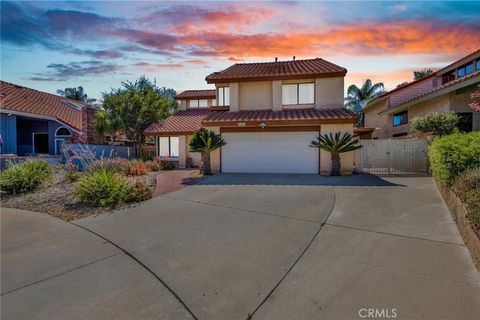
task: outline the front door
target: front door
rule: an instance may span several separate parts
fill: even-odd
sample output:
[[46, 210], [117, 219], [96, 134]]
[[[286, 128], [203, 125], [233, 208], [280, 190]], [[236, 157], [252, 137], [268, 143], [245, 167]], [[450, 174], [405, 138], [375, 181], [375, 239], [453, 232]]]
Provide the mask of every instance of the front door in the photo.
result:
[[48, 154], [49, 152], [48, 139], [48, 133], [33, 133], [33, 150], [34, 154]]

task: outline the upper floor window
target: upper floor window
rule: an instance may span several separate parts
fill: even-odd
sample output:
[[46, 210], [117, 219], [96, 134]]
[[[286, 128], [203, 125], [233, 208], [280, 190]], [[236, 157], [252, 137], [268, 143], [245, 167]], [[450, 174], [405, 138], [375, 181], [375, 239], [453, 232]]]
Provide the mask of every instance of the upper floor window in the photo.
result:
[[230, 88], [228, 87], [220, 87], [216, 90], [218, 90], [217, 98], [218, 106], [229, 106], [230, 104]]
[[480, 59], [476, 61], [476, 70], [479, 71], [480, 71]]
[[451, 81], [455, 80], [455, 71], [452, 71], [448, 73], [443, 75], [442, 78], [442, 84], [444, 84]]
[[282, 85], [282, 104], [285, 105], [310, 104], [314, 104], [314, 92], [315, 90], [314, 83], [299, 83], [295, 84], [286, 84]]
[[200, 100], [190, 100], [190, 108], [204, 108], [208, 107], [208, 100], [204, 99]]
[[474, 67], [473, 62], [472, 62], [467, 65], [465, 65], [457, 69], [457, 75], [459, 78], [470, 74], [474, 72]]
[[399, 126], [404, 124], [408, 123], [408, 111], [406, 110], [401, 112], [400, 112], [393, 115], [393, 127]]

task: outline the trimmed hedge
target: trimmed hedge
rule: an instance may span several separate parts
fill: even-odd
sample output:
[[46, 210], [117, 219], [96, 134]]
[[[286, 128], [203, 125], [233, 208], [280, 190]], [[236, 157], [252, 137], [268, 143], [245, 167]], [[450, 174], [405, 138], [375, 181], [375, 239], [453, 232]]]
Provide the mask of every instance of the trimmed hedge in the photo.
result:
[[431, 169], [433, 177], [443, 186], [450, 186], [453, 182], [456, 176], [466, 169], [480, 167], [480, 132], [473, 132], [469, 133], [457, 133], [435, 139], [429, 148], [428, 155]]
[[456, 179], [452, 187], [453, 192], [466, 204], [468, 211], [468, 216], [470, 220], [479, 231], [480, 229], [480, 167], [473, 169], [469, 169], [460, 174]]

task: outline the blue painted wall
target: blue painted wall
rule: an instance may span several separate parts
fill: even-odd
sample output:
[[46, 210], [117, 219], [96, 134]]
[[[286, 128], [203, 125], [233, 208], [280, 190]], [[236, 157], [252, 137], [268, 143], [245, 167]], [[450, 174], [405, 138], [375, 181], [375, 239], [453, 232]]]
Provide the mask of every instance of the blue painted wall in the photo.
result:
[[0, 115], [0, 133], [3, 141], [3, 145], [0, 149], [0, 154], [17, 154], [17, 142], [16, 115], [7, 116], [9, 115], [2, 113]]
[[48, 123], [49, 143], [49, 153], [52, 155], [56, 154], [55, 153], [55, 133], [58, 128], [64, 126], [64, 125], [58, 122], [54, 121], [49, 121]]
[[33, 137], [32, 133], [48, 133], [48, 120], [21, 117], [17, 117], [17, 154], [22, 156], [27, 155], [31, 155], [33, 152]]

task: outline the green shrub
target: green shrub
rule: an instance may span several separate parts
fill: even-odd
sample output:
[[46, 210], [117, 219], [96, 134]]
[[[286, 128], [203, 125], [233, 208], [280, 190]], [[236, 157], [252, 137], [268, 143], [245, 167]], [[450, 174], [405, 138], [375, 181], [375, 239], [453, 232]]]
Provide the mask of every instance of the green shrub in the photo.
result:
[[468, 216], [471, 221], [477, 229], [480, 229], [480, 166], [479, 168], [469, 169], [460, 174], [456, 179], [452, 187], [453, 192], [465, 203], [468, 209]]
[[162, 170], [172, 170], [176, 168], [175, 163], [167, 161], [161, 161], [160, 166]]
[[125, 203], [130, 201], [130, 194], [132, 190], [132, 187], [125, 178], [120, 177], [117, 173], [107, 170], [99, 170], [85, 176], [78, 181], [76, 188], [76, 192], [78, 199], [82, 202], [91, 204], [97, 206], [107, 206], [114, 207], [120, 204]]
[[453, 112], [449, 112], [439, 113], [434, 112], [421, 117], [416, 117], [412, 119], [412, 128], [423, 133], [429, 132], [433, 132], [440, 135], [446, 135], [454, 133], [458, 131], [456, 126], [460, 118]]
[[467, 169], [480, 167], [480, 132], [472, 132], [470, 133], [457, 133], [435, 139], [429, 148], [428, 155], [431, 169], [433, 177], [443, 186], [450, 186], [458, 174]]
[[147, 200], [151, 198], [152, 196], [152, 191], [145, 184], [138, 182], [133, 186], [133, 187], [131, 191], [130, 192], [130, 199], [128, 199], [132, 202], [138, 202]]
[[107, 159], [96, 160], [90, 163], [87, 169], [87, 174], [92, 174], [101, 171], [106, 171], [114, 173], [122, 174], [126, 174], [130, 167], [130, 163], [128, 160], [121, 158], [113, 158]]
[[70, 170], [66, 172], [65, 179], [65, 180], [69, 182], [75, 182], [79, 180], [83, 175], [83, 174], [77, 171]]
[[52, 177], [52, 168], [47, 162], [39, 160], [28, 160], [17, 164], [9, 163], [8, 167], [0, 174], [0, 186], [1, 190], [14, 194], [21, 193], [31, 192], [36, 190], [46, 183], [51, 181]]

